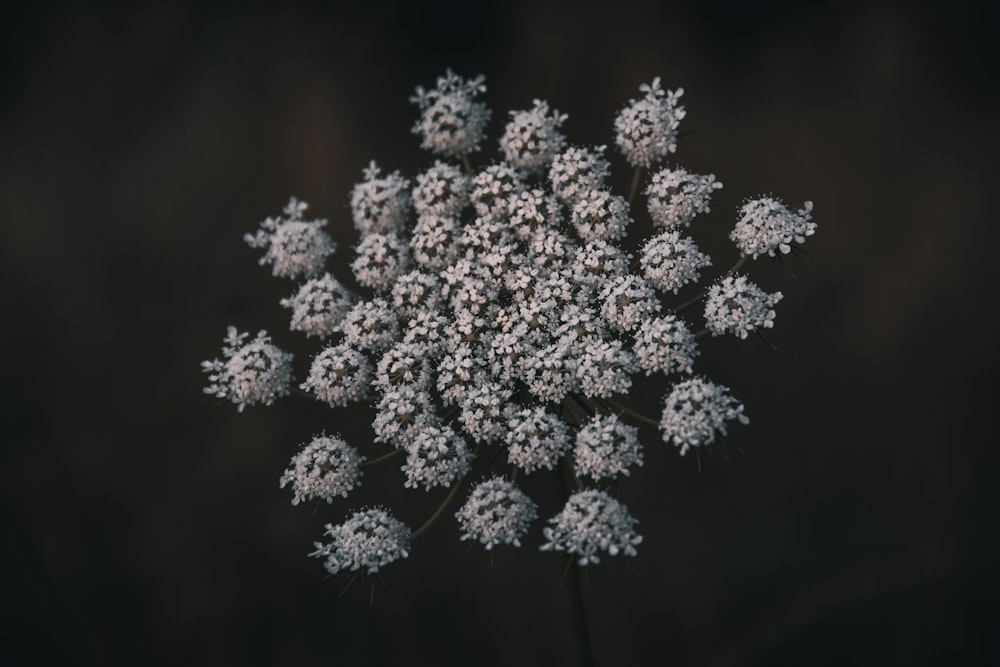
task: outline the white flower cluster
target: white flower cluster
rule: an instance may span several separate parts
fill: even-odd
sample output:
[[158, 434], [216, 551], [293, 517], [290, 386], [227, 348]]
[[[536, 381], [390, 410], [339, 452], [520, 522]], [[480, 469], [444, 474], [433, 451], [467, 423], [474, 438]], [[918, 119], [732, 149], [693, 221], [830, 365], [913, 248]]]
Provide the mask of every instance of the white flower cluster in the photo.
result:
[[325, 567], [330, 574], [336, 574], [341, 571], [356, 571], [363, 568], [366, 574], [375, 574], [383, 567], [395, 561], [409, 556], [411, 532], [407, 526], [384, 510], [376, 508], [357, 512], [340, 525], [326, 524], [326, 535], [332, 539], [329, 543], [315, 543], [316, 550], [309, 556], [325, 559]]
[[597, 490], [584, 490], [571, 495], [563, 510], [549, 521], [550, 525], [543, 529], [543, 533], [547, 542], [540, 547], [544, 551], [554, 550], [576, 555], [580, 565], [600, 562], [598, 552], [605, 552], [611, 556], [623, 555], [634, 556], [638, 553], [635, 548], [643, 539], [635, 530], [636, 519], [631, 516], [625, 506], [605, 492]]
[[744, 254], [756, 258], [765, 253], [773, 257], [778, 250], [783, 254], [789, 254], [795, 245], [802, 245], [807, 237], [815, 234], [816, 224], [810, 219], [813, 206], [812, 201], [806, 201], [801, 209], [793, 214], [780, 200], [768, 196], [748, 201], [740, 210], [738, 221], [730, 237]]
[[477, 484], [470, 494], [468, 501], [455, 515], [462, 529], [461, 540], [477, 540], [489, 551], [499, 545], [521, 546], [520, 538], [524, 536], [530, 525], [537, 517], [537, 505], [522, 491], [511, 482], [503, 478], [495, 477]]
[[302, 500], [319, 499], [332, 503], [334, 497], [341, 496], [346, 498], [349, 492], [358, 486], [362, 475], [360, 465], [366, 459], [341, 438], [322, 435], [314, 437], [312, 441], [305, 445], [300, 453], [293, 457], [291, 464], [280, 479], [281, 489], [291, 483], [294, 494], [292, 504], [297, 506]]
[[[683, 90], [665, 91], [656, 78], [614, 118], [616, 144], [635, 171], [633, 195], [646, 174], [644, 206], [611, 191], [606, 146], [572, 147], [560, 130], [567, 117], [537, 99], [529, 110], [510, 112], [496, 161], [474, 168], [469, 158], [480, 150], [491, 113], [477, 97], [485, 91], [483, 76], [467, 80], [449, 71], [431, 91], [418, 88], [412, 100], [421, 112], [413, 131], [438, 159], [410, 179], [370, 163], [349, 195], [352, 221], [360, 236], [350, 266], [360, 293], [352, 293], [325, 270], [334, 245], [319, 222], [302, 219], [306, 204], [293, 198], [280, 218], [268, 218], [247, 242], [262, 250], [275, 275], [304, 281], [281, 304], [292, 311], [291, 329], [323, 341], [299, 388], [332, 408], [363, 401], [374, 404], [372, 465], [401, 458], [405, 488], [431, 492], [447, 489], [445, 504], [457, 496], [463, 483], [485, 475], [456, 514], [463, 538], [491, 548], [520, 545], [539, 509], [514, 483], [517, 474], [538, 474], [543, 469], [570, 476], [582, 487], [547, 524], [542, 550], [571, 553], [582, 564], [599, 562], [599, 555], [634, 555], [641, 540], [627, 508], [607, 492], [587, 487], [625, 476], [644, 462], [637, 424], [658, 424], [663, 441], [685, 452], [717, 442], [732, 422], [748, 423], [741, 406], [725, 387], [692, 376], [701, 337], [731, 333], [741, 338], [773, 325], [780, 293], [768, 294], [734, 272], [752, 257], [787, 252], [815, 232], [810, 203], [794, 214], [772, 197], [748, 201], [731, 236], [743, 258], [706, 289], [673, 302], [685, 290], [693, 290], [712, 261], [686, 232], [695, 218], [710, 213], [712, 194], [722, 186], [713, 175], [697, 175], [675, 166], [645, 171], [676, 151]], [[221, 359], [203, 363], [211, 384], [205, 391], [243, 406], [271, 402], [291, 390], [291, 357], [274, 346], [264, 331], [251, 341], [231, 327]], [[316, 547], [330, 572], [361, 570], [371, 573], [409, 553], [411, 529], [382, 509], [368, 509], [326, 529], [331, 542]], [[361, 454], [339, 437], [318, 436], [293, 458], [280, 483], [292, 486], [293, 503], [347, 496], [360, 482]], [[665, 376], [671, 385], [660, 421], [644, 417], [623, 405], [639, 372]], [[642, 222], [653, 231], [635, 258], [618, 244]], [[703, 300], [707, 329], [693, 334], [685, 311]], [[489, 471], [493, 463], [510, 466], [510, 480]]]
[[292, 376], [291, 369], [292, 355], [284, 352], [272, 344], [270, 338], [265, 331], [260, 331], [252, 341], [246, 343], [249, 333], [239, 333], [235, 327], [229, 327], [222, 349], [224, 360], [218, 359], [202, 362], [202, 370], [209, 374], [210, 385], [204, 389], [205, 393], [230, 400], [241, 413], [247, 405], [265, 404], [270, 406], [276, 398], [288, 395]]

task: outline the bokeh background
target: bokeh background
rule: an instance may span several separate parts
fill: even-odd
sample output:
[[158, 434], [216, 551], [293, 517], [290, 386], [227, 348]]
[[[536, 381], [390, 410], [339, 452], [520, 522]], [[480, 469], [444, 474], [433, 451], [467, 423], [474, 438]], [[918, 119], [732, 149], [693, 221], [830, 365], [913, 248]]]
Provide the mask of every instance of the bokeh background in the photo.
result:
[[[612, 144], [611, 119], [641, 83], [660, 75], [667, 87], [684, 86], [688, 113], [676, 162], [725, 182], [714, 210], [693, 228], [721, 271], [736, 255], [725, 238], [742, 198], [772, 192], [793, 204], [813, 199], [820, 232], [806, 244], [806, 262], [755, 262], [750, 276], [785, 295], [770, 346], [734, 340], [706, 341], [698, 367], [743, 399], [753, 424], [736, 432], [725, 455], [681, 459], [646, 428], [647, 464], [618, 488], [646, 535], [638, 558], [587, 568], [584, 587], [595, 651], [601, 665], [997, 664], [996, 583], [998, 474], [995, 432], [998, 106], [995, 3], [732, 2], [560, 4], [550, 2], [309, 4], [172, 2], [101, 4], [37, 1], [6, 8], [0, 21], [0, 481], [0, 663], [7, 665], [562, 665], [575, 659], [561, 559], [537, 552], [538, 527], [523, 550], [489, 555], [460, 541], [450, 517], [373, 583], [347, 589], [306, 555], [325, 524], [360, 503], [383, 502], [415, 526], [442, 496], [404, 490], [394, 467], [367, 475], [361, 495], [334, 505], [293, 507], [277, 481], [291, 454], [316, 431], [340, 432], [370, 453], [369, 410], [331, 410], [293, 398], [243, 413], [203, 394], [199, 361], [216, 356], [227, 325], [267, 330], [296, 355], [300, 376], [315, 345], [287, 331], [287, 312], [277, 304], [293, 287], [272, 277], [240, 238], [296, 194], [324, 218], [342, 249], [330, 264], [343, 281], [354, 236], [347, 195], [370, 159], [411, 176], [431, 161], [410, 131], [417, 110], [406, 99], [449, 67], [468, 76], [485, 73], [494, 115], [486, 155], [492, 155], [506, 113], [542, 98], [570, 116], [563, 129], [577, 144]], [[640, 408], [654, 415], [664, 386], [641, 382]], [[541, 475], [527, 484], [546, 512], [555, 510], [549, 485]], [[629, 169], [616, 157], [615, 187], [627, 188]]]

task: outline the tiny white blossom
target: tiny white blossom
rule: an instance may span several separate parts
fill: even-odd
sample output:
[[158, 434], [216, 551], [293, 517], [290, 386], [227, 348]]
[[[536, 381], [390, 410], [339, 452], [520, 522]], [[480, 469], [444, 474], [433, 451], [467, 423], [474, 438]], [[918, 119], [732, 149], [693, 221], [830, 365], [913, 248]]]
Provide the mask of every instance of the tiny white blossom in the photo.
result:
[[430, 395], [425, 389], [411, 384], [401, 384], [388, 388], [377, 405], [375, 418], [372, 425], [376, 441], [387, 443], [397, 448], [405, 447], [412, 435], [429, 422], [434, 424], [438, 421]]
[[578, 564], [582, 566], [600, 561], [598, 552], [606, 552], [611, 556], [623, 555], [630, 556], [638, 555], [635, 548], [643, 539], [635, 530], [636, 519], [631, 516], [624, 505], [603, 491], [586, 490], [573, 493], [562, 511], [548, 521], [550, 525], [542, 530], [547, 542], [540, 547], [544, 551], [562, 551], [577, 556]]
[[294, 496], [291, 504], [296, 505], [304, 500], [319, 499], [332, 503], [334, 498], [338, 496], [346, 498], [349, 492], [360, 485], [361, 472], [360, 465], [366, 459], [352, 447], [339, 437], [319, 435], [303, 446], [302, 450], [292, 458], [291, 463], [280, 479], [281, 489], [291, 483]]
[[474, 176], [471, 196], [477, 215], [487, 218], [492, 219], [505, 216], [509, 209], [510, 197], [524, 189], [524, 184], [516, 170], [510, 165], [506, 163], [500, 163], [489, 166]]
[[390, 305], [385, 299], [375, 298], [370, 300], [358, 302], [345, 316], [341, 326], [344, 336], [344, 342], [361, 350], [374, 351], [386, 348], [399, 337], [399, 323]]
[[679, 88], [675, 91], [665, 91], [661, 88], [659, 76], [650, 84], [642, 84], [639, 91], [645, 93], [644, 98], [630, 100], [628, 105], [616, 116], [614, 124], [616, 143], [624, 156], [632, 166], [650, 167], [653, 163], [661, 161], [669, 154], [676, 150], [677, 131], [680, 121], [685, 115], [684, 107], [678, 105], [678, 100], [683, 94], [683, 89]]
[[672, 443], [679, 448], [682, 456], [692, 447], [700, 447], [714, 444], [717, 434], [725, 436], [727, 432], [727, 422], [736, 420], [743, 424], [749, 424], [749, 418], [743, 414], [744, 406], [731, 396], [728, 388], [700, 378], [694, 378], [677, 384], [666, 398], [660, 425], [664, 442]]
[[573, 147], [554, 157], [548, 173], [548, 179], [556, 196], [571, 207], [585, 195], [594, 190], [603, 189], [610, 170], [610, 164], [603, 156], [606, 146], [598, 146], [592, 149]]
[[409, 269], [408, 245], [394, 233], [371, 233], [366, 235], [356, 249], [357, 257], [351, 266], [355, 277], [361, 285], [379, 291], [386, 291]]
[[631, 331], [640, 325], [642, 321], [658, 313], [661, 307], [653, 289], [645, 280], [632, 274], [608, 280], [600, 292], [601, 306], [601, 315], [610, 326], [618, 331]]
[[459, 522], [462, 532], [461, 540], [475, 540], [484, 545], [485, 549], [490, 550], [499, 545], [521, 546], [520, 540], [537, 517], [537, 505], [510, 481], [499, 477], [494, 477], [475, 485], [467, 501], [455, 515]]
[[449, 218], [458, 217], [469, 202], [469, 195], [471, 187], [471, 180], [459, 167], [436, 161], [434, 165], [416, 176], [416, 184], [412, 191], [413, 204], [419, 216], [435, 216]]
[[260, 265], [271, 264], [273, 275], [286, 278], [309, 277], [319, 274], [322, 270], [328, 256], [336, 251], [336, 243], [321, 229], [328, 224], [325, 219], [306, 221], [301, 217], [308, 204], [292, 197], [284, 210], [285, 217], [267, 218], [260, 224], [260, 228], [255, 235], [248, 234], [244, 235], [244, 241], [253, 248], [266, 248], [265, 254], [259, 261]]
[[453, 218], [430, 215], [420, 216], [413, 230], [410, 244], [414, 260], [423, 268], [432, 271], [442, 270], [455, 261], [457, 252], [454, 242], [454, 236], [458, 227], [457, 221]]
[[325, 534], [332, 539], [328, 544], [315, 543], [316, 550], [309, 556], [325, 559], [325, 568], [331, 574], [362, 569], [369, 575], [376, 573], [383, 567], [397, 560], [408, 557], [412, 533], [407, 526], [381, 509], [375, 508], [357, 512], [340, 525], [327, 524]]
[[614, 478], [620, 475], [628, 476], [632, 466], [643, 466], [643, 449], [638, 437], [638, 428], [623, 423], [616, 415], [595, 415], [587, 421], [577, 433], [573, 453], [576, 471], [579, 475], [589, 477], [595, 480]]
[[472, 454], [463, 438], [454, 432], [450, 426], [422, 423], [414, 431], [405, 445], [407, 455], [406, 462], [402, 468], [407, 478], [404, 486], [409, 489], [421, 486], [426, 490], [439, 486], [450, 487], [470, 471]]
[[694, 336], [681, 320], [672, 315], [668, 314], [657, 318], [644, 321], [636, 331], [634, 349], [639, 366], [645, 371], [647, 376], [659, 371], [667, 375], [674, 373], [692, 373], [694, 360], [699, 353]]
[[571, 446], [568, 425], [562, 419], [548, 412], [542, 407], [511, 409], [506, 412], [506, 442], [509, 462], [529, 473], [544, 467], [551, 471]]
[[328, 347], [314, 357], [307, 380], [301, 386], [302, 390], [313, 393], [318, 399], [332, 406], [345, 406], [352, 402], [362, 399], [370, 392], [373, 376], [371, 364], [365, 355], [347, 344], [342, 344]]
[[510, 120], [500, 141], [500, 146], [506, 160], [516, 168], [531, 172], [541, 172], [565, 146], [566, 139], [559, 129], [568, 116], [553, 109], [550, 115], [548, 102], [535, 99], [531, 110], [510, 112]]
[[656, 288], [665, 292], [669, 291], [675, 294], [686, 284], [697, 281], [700, 277], [700, 269], [711, 266], [711, 259], [700, 251], [692, 238], [681, 236], [677, 230], [669, 230], [647, 240], [643, 247], [640, 264], [647, 281]]
[[715, 180], [715, 176], [694, 174], [680, 168], [673, 169], [665, 168], [653, 174], [650, 184], [645, 191], [648, 197], [648, 210], [655, 225], [671, 229], [682, 225], [688, 227], [697, 214], [710, 212], [710, 202], [714, 190], [722, 188], [723, 184]]
[[813, 206], [812, 201], [806, 201], [801, 209], [793, 214], [780, 200], [768, 196], [746, 202], [741, 208], [739, 214], [740, 218], [730, 236], [742, 253], [756, 258], [765, 253], [773, 257], [778, 250], [783, 254], [790, 253], [794, 244], [800, 245], [805, 242], [806, 237], [815, 234], [816, 224], [810, 219]]
[[768, 294], [742, 276], [728, 276], [710, 287], [706, 300], [704, 313], [707, 327], [715, 336], [727, 333], [734, 333], [742, 339], [761, 328], [773, 328], [775, 313], [773, 307], [783, 298], [781, 292]]
[[397, 342], [384, 353], [377, 363], [374, 386], [384, 391], [392, 387], [406, 384], [413, 385], [420, 389], [428, 389], [431, 378], [431, 374], [428, 362], [426, 358], [426, 348], [417, 344], [402, 342]]
[[363, 237], [373, 233], [383, 234], [402, 231], [412, 203], [409, 191], [409, 181], [403, 178], [398, 171], [379, 179], [380, 170], [373, 160], [364, 171], [364, 181], [355, 185], [350, 196], [353, 222]]
[[467, 81], [449, 70], [445, 76], [438, 78], [436, 89], [426, 90], [421, 87], [416, 87], [416, 94], [409, 99], [420, 108], [421, 116], [413, 128], [413, 133], [422, 136], [421, 147], [439, 155], [453, 157], [478, 151], [484, 136], [484, 130], [491, 113], [484, 103], [475, 100], [477, 95], [486, 91], [483, 75]]
[[288, 395], [292, 378], [291, 365], [292, 355], [281, 350], [271, 343], [271, 337], [261, 330], [253, 340], [246, 342], [249, 333], [239, 333], [235, 327], [228, 327], [222, 351], [224, 360], [217, 359], [203, 362], [201, 367], [209, 376], [210, 385], [204, 388], [204, 392], [228, 400], [237, 405], [238, 411], [242, 412], [245, 406], [260, 404], [271, 405], [276, 398]]
[[460, 420], [467, 433], [474, 438], [476, 442], [493, 442], [502, 437], [504, 430], [504, 424], [502, 420], [503, 411], [507, 401], [507, 393], [499, 383], [493, 382], [488, 382], [482, 385], [470, 387], [460, 405]]
[[421, 311], [434, 310], [438, 309], [440, 298], [440, 287], [438, 278], [435, 274], [418, 270], [414, 270], [399, 277], [391, 286], [391, 293], [393, 305], [398, 313], [407, 318], [411, 317]]
[[634, 354], [625, 348], [621, 340], [604, 340], [594, 337], [588, 336], [580, 339], [575, 345], [576, 353], [576, 373], [579, 390], [586, 397], [609, 398], [616, 394], [626, 394], [632, 385], [632, 374], [636, 369]]
[[325, 274], [321, 277], [310, 279], [300, 287], [294, 296], [280, 300], [281, 305], [292, 310], [290, 330], [302, 331], [308, 336], [315, 336], [323, 339], [338, 331], [345, 316], [353, 306], [351, 294], [348, 290], [329, 274]]
[[623, 197], [611, 194], [609, 190], [595, 189], [578, 197], [572, 209], [571, 222], [580, 238], [585, 242], [596, 240], [608, 241], [622, 239], [626, 234], [626, 228], [632, 222], [629, 205]]

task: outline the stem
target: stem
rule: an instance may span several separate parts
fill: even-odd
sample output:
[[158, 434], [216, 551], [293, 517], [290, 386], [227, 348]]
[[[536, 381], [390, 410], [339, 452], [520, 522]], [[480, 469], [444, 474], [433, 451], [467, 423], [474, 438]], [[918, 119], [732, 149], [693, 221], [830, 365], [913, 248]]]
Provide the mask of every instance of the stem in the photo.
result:
[[[412, 534], [411, 541], [415, 541], [425, 534], [443, 514], [447, 508], [457, 495], [468, 476], [468, 474], [459, 479], [437, 509], [425, 523]], [[481, 449], [481, 445], [478, 444], [473, 454], [473, 460]]]
[[642, 172], [642, 166], [636, 166], [633, 175], [633, 177], [629, 192], [628, 201], [629, 205], [631, 206], [637, 194]]
[[[571, 615], [575, 641], [581, 667], [597, 667], [593, 654], [588, 627], [580, 578], [578, 561], [571, 555], [567, 555], [566, 567], [564, 576], [571, 604]], [[554, 479], [564, 506], [570, 496], [564, 468], [560, 467], [553, 471]]]
[[694, 337], [697, 339], [703, 338], [709, 335], [710, 335], [711, 331], [709, 329], [705, 328], [696, 333]]
[[641, 422], [654, 427], [659, 428], [659, 422], [637, 412], [627, 407], [616, 401], [609, 399], [603, 399], [606, 403], [623, 414], [625, 414]]
[[396, 457], [405, 452], [404, 448], [401, 447], [393, 450], [389, 453], [372, 460], [361, 463], [359, 467], [363, 468], [373, 466]]
[[472, 167], [471, 163], [466, 153], [462, 153], [461, 157], [463, 166], [468, 176], [474, 176], [474, 171]]
[[[673, 315], [679, 313], [694, 305], [706, 296], [709, 290], [707, 288], [702, 290], [699, 294], [694, 297], [680, 306], [672, 310]], [[747, 255], [741, 255], [740, 259], [724, 274], [720, 278], [728, 277], [738, 271], [746, 262], [750, 257]]]

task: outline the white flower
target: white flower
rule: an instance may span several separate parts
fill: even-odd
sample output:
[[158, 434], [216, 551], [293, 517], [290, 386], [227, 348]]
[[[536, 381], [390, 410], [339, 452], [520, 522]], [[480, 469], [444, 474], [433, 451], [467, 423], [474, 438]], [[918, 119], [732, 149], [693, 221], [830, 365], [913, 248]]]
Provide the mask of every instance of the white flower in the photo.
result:
[[388, 388], [377, 406], [375, 419], [372, 424], [376, 442], [387, 443], [397, 448], [406, 447], [411, 436], [428, 423], [435, 424], [439, 421], [435, 412], [430, 395], [422, 388], [409, 384], [402, 384]]
[[606, 552], [611, 556], [623, 555], [634, 556], [638, 553], [635, 548], [643, 539], [634, 531], [637, 520], [632, 517], [625, 506], [604, 492], [595, 490], [584, 490], [573, 494], [562, 511], [548, 521], [550, 525], [542, 530], [547, 541], [540, 549], [544, 551], [557, 550], [576, 555], [580, 566], [600, 562], [598, 552]]
[[318, 399], [332, 406], [345, 406], [352, 402], [364, 398], [370, 391], [373, 376], [371, 365], [366, 356], [346, 343], [325, 348], [317, 355], [312, 362], [308, 378], [300, 387], [305, 391], [312, 392]]
[[421, 87], [416, 87], [416, 94], [409, 99], [420, 108], [421, 116], [413, 128], [413, 133], [422, 136], [421, 147], [436, 154], [452, 157], [479, 151], [484, 135], [484, 129], [490, 117], [490, 110], [481, 102], [474, 101], [477, 95], [486, 91], [483, 75], [467, 81], [449, 70], [445, 76], [438, 78], [436, 90], [425, 90]]
[[510, 112], [510, 120], [500, 141], [500, 146], [506, 160], [516, 168], [531, 172], [541, 172], [565, 146], [565, 136], [558, 130], [568, 116], [553, 109], [550, 116], [548, 103], [535, 99], [531, 110]]
[[311, 279], [302, 285], [294, 296], [280, 300], [281, 305], [292, 310], [290, 330], [303, 331], [308, 336], [316, 336], [323, 339], [339, 331], [340, 324], [353, 305], [350, 292], [328, 273], [321, 277]]
[[715, 336], [727, 333], [734, 333], [742, 339], [761, 328], [773, 328], [775, 313], [773, 308], [782, 298], [781, 292], [768, 294], [742, 276], [735, 277], [729, 276], [710, 287], [706, 301], [704, 313], [707, 327]]
[[475, 540], [484, 545], [485, 549], [490, 550], [499, 545], [521, 546], [520, 540], [526, 532], [531, 523], [537, 518], [537, 505], [510, 481], [499, 477], [494, 477], [476, 485], [465, 504], [455, 515], [459, 522], [462, 532], [461, 540]]
[[650, 167], [654, 163], [662, 160], [676, 149], [677, 129], [680, 121], [685, 115], [684, 107], [678, 105], [678, 100], [683, 94], [683, 89], [679, 88], [675, 91], [665, 91], [661, 88], [659, 76], [650, 85], [644, 84], [640, 86], [640, 92], [646, 93], [643, 98], [630, 100], [629, 104], [615, 118], [614, 127], [616, 135], [616, 143], [624, 156], [632, 166]]
[[293, 457], [290, 465], [279, 480], [281, 489], [291, 483], [294, 496], [291, 504], [296, 505], [304, 500], [319, 499], [331, 503], [336, 496], [347, 497], [349, 492], [359, 485], [362, 474], [359, 466], [366, 459], [340, 437], [316, 436]]
[[692, 373], [694, 360], [699, 353], [694, 336], [681, 320], [669, 314], [661, 317], [644, 321], [636, 331], [634, 349], [638, 364], [645, 371], [647, 376], [655, 372], [659, 372], [669, 375], [675, 373]]
[[244, 241], [253, 248], [266, 248], [265, 255], [258, 261], [261, 265], [272, 264], [272, 272], [274, 276], [291, 278], [313, 276], [321, 272], [328, 256], [336, 250], [336, 243], [321, 229], [328, 224], [325, 219], [306, 221], [301, 218], [302, 212], [307, 208], [307, 204], [292, 197], [284, 210], [286, 218], [268, 218], [260, 224], [260, 228], [255, 235], [244, 234]]
[[471, 195], [471, 200], [475, 208], [477, 215], [490, 220], [505, 216], [509, 208], [511, 196], [524, 189], [524, 184], [517, 172], [512, 166], [506, 163], [501, 163], [489, 166], [474, 177]]
[[713, 444], [718, 433], [725, 436], [727, 432], [727, 422], [736, 420], [743, 424], [749, 424], [749, 418], [743, 414], [744, 406], [731, 396], [728, 388], [700, 378], [694, 378], [677, 384], [666, 398], [660, 425], [664, 442], [672, 443], [679, 448], [682, 456], [692, 447], [700, 447]]
[[503, 410], [507, 402], [507, 393], [499, 383], [493, 382], [488, 382], [482, 385], [470, 387], [460, 405], [461, 409], [459, 416], [461, 422], [466, 431], [470, 435], [478, 442], [493, 442], [503, 436], [504, 426], [502, 419]]
[[610, 326], [618, 331], [631, 331], [640, 325], [642, 321], [659, 312], [661, 307], [651, 286], [641, 278], [632, 274], [609, 279], [602, 288], [599, 297], [601, 301], [601, 315]]
[[611, 194], [609, 190], [595, 189], [579, 196], [572, 207], [571, 222], [580, 238], [585, 242], [596, 240], [608, 241], [622, 239], [626, 234], [626, 227], [632, 222], [629, 205], [623, 197]]
[[224, 342], [223, 351], [224, 361], [218, 359], [202, 362], [202, 370], [209, 374], [210, 385], [204, 388], [205, 393], [229, 400], [236, 405], [240, 413], [248, 405], [264, 404], [271, 405], [275, 399], [287, 395], [292, 378], [291, 365], [292, 355], [281, 350], [272, 344], [270, 338], [265, 331], [260, 331], [254, 339], [247, 344], [248, 333], [239, 333], [235, 327], [229, 327]]
[[378, 178], [380, 170], [373, 160], [363, 172], [365, 180], [355, 185], [350, 196], [353, 222], [363, 237], [373, 233], [385, 234], [400, 231], [404, 227], [412, 202], [409, 190], [409, 181], [403, 178], [397, 171], [384, 178]]
[[433, 215], [425, 215], [420, 217], [413, 231], [410, 244], [414, 260], [423, 268], [432, 271], [442, 270], [455, 261], [457, 252], [454, 243], [454, 235], [458, 227], [457, 221], [449, 217], [441, 217]]
[[406, 462], [402, 468], [407, 478], [404, 486], [411, 489], [422, 485], [426, 491], [436, 486], [449, 487], [470, 471], [472, 454], [463, 438], [457, 434], [450, 426], [421, 423], [410, 436], [405, 446], [407, 455]]
[[553, 469], [558, 462], [571, 446], [568, 425], [557, 416], [547, 412], [542, 406], [517, 410], [508, 410], [506, 414], [506, 442], [509, 462], [529, 473], [541, 468]]
[[739, 211], [740, 218], [730, 236], [744, 255], [751, 255], [754, 259], [765, 253], [773, 257], [778, 250], [783, 254], [790, 253], [794, 244], [800, 245], [805, 242], [805, 237], [815, 234], [816, 224], [810, 219], [813, 206], [812, 201], [806, 201], [801, 209], [794, 214], [779, 200], [768, 196], [746, 202]]
[[711, 265], [711, 259], [700, 251], [691, 237], [681, 237], [677, 230], [664, 232], [649, 239], [643, 247], [640, 265], [647, 281], [659, 290], [677, 293], [683, 285], [697, 281], [700, 277], [700, 269]]
[[371, 233], [366, 235], [356, 249], [357, 257], [352, 264], [352, 269], [356, 278], [360, 284], [378, 291], [387, 291], [408, 269], [408, 245], [394, 233]]
[[653, 174], [650, 184], [645, 191], [648, 197], [648, 210], [655, 225], [671, 228], [683, 225], [688, 227], [696, 214], [710, 212], [710, 201], [714, 190], [722, 188], [723, 184], [716, 181], [714, 175], [703, 175], [693, 174], [683, 169], [671, 169], [665, 168]]
[[548, 174], [548, 180], [556, 196], [567, 205], [572, 206], [590, 191], [603, 189], [610, 170], [610, 163], [603, 157], [606, 146], [599, 146], [591, 149], [572, 147], [553, 158]]
[[353, 571], [364, 569], [367, 574], [374, 574], [383, 567], [409, 555], [411, 532], [407, 526], [381, 509], [370, 509], [355, 513], [343, 523], [338, 525], [327, 524], [325, 534], [331, 538], [330, 544], [315, 543], [316, 550], [310, 556], [325, 559], [325, 567], [330, 574], [336, 574], [341, 571]]
[[344, 342], [361, 350], [374, 351], [386, 348], [399, 337], [399, 324], [394, 312], [386, 300], [379, 298], [375, 298], [369, 301], [360, 301], [347, 313], [340, 327], [344, 334]]
[[458, 217], [468, 203], [471, 186], [471, 179], [456, 166], [436, 161], [433, 166], [416, 176], [416, 183], [412, 192], [413, 204], [419, 216], [435, 216], [449, 218]]
[[576, 373], [579, 390], [583, 395], [589, 397], [608, 398], [614, 395], [627, 393], [632, 385], [631, 375], [636, 369], [633, 353], [625, 349], [621, 340], [605, 340], [592, 336], [586, 336], [579, 339], [574, 345], [576, 352]]
[[391, 293], [393, 304], [397, 312], [407, 318], [412, 317], [422, 311], [435, 310], [439, 307], [440, 293], [439, 281], [436, 275], [432, 273], [415, 270], [400, 276], [391, 286]]
[[392, 387], [408, 384], [421, 389], [429, 388], [431, 373], [426, 358], [427, 348], [413, 343], [397, 342], [384, 353], [377, 363], [377, 369], [373, 385], [384, 391]]
[[589, 419], [577, 433], [573, 452], [576, 473], [597, 480], [616, 477], [622, 475], [628, 476], [630, 466], [643, 464], [643, 450], [638, 438], [638, 428], [623, 423], [616, 415], [602, 415], [598, 414]]

